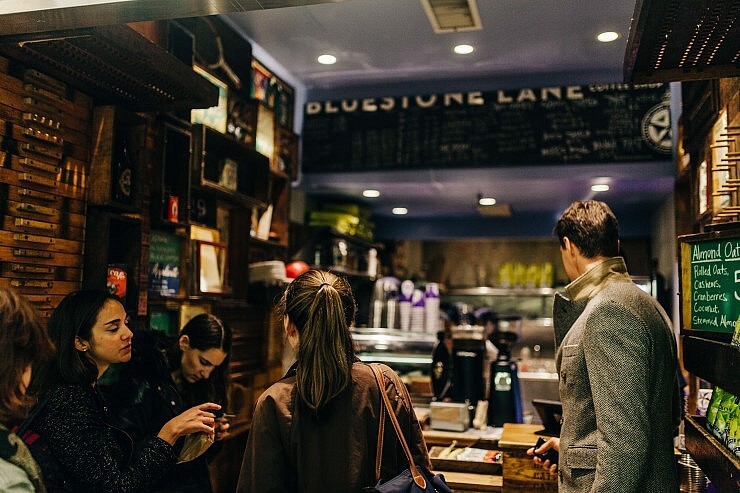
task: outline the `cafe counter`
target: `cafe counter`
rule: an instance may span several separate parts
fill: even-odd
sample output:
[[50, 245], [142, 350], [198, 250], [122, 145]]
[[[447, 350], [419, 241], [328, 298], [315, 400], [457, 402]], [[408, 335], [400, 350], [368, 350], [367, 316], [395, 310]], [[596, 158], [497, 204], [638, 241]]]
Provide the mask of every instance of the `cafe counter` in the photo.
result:
[[[532, 458], [526, 455], [526, 450], [535, 444], [539, 436], [535, 432], [541, 429], [542, 425], [518, 424], [506, 423], [503, 428], [488, 428], [484, 430], [469, 429], [463, 432], [453, 432], [428, 429], [424, 431], [424, 436], [429, 448], [434, 472], [443, 474], [449, 486], [456, 492], [557, 492], [557, 474], [551, 474], [533, 463]], [[486, 455], [486, 460], [480, 460], [481, 457], [472, 457], [479, 460], [461, 460], [461, 456], [476, 455]], [[454, 450], [460, 452], [454, 457]]]

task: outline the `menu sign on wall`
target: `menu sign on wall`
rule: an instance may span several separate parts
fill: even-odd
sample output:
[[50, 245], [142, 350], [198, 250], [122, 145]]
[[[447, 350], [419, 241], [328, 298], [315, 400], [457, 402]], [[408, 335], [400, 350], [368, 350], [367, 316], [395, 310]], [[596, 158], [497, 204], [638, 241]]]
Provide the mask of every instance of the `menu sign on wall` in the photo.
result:
[[740, 316], [740, 238], [725, 239], [682, 243], [681, 247], [682, 269], [684, 327], [689, 329], [733, 333], [736, 322]]
[[524, 165], [648, 161], [670, 159], [672, 145], [670, 128], [669, 87], [665, 84], [629, 85], [624, 84], [552, 87], [414, 96], [370, 98], [306, 103], [302, 135], [304, 172], [358, 171], [427, 168], [455, 168]]

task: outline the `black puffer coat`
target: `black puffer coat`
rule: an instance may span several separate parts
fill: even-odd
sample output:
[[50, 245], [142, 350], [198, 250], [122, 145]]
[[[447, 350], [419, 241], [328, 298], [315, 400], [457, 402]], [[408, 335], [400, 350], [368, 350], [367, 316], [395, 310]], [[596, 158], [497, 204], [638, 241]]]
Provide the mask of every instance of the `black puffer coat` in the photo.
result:
[[127, 434], [111, 425], [107, 415], [108, 409], [97, 391], [91, 386], [68, 384], [59, 386], [49, 391], [43, 407], [32, 424], [32, 428], [46, 443], [50, 457], [37, 458], [49, 492], [75, 492], [138, 493], [151, 491], [154, 485], [174, 466], [176, 458], [172, 447], [165, 441], [156, 437], [150, 439], [134, 453], [133, 442]]

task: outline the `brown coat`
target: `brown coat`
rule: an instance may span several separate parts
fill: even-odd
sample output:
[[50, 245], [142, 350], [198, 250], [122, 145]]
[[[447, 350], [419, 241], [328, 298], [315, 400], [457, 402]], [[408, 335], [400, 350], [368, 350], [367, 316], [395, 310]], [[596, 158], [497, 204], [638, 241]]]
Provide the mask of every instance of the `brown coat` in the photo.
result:
[[[270, 387], [258, 400], [242, 466], [237, 491], [242, 492], [359, 492], [364, 487], [374, 485], [374, 471], [378, 424], [379, 396], [377, 384], [370, 367], [360, 362], [353, 364], [351, 385], [335, 398], [316, 416], [297, 398], [296, 379], [291, 373]], [[405, 386], [389, 367], [381, 365], [385, 380], [386, 392], [392, 402], [417, 465], [429, 468], [431, 464], [420, 426], [414, 416], [410, 398]], [[391, 426], [388, 421], [385, 426], [382, 476], [385, 481], [409, 466]]]

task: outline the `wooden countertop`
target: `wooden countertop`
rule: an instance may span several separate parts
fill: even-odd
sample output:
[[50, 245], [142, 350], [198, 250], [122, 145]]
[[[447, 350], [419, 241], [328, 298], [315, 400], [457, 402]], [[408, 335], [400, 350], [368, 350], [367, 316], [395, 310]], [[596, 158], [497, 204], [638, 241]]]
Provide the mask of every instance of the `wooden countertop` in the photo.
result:
[[456, 490], [482, 492], [502, 492], [503, 478], [499, 475], [486, 475], [469, 473], [442, 471], [435, 471], [435, 473], [440, 473], [444, 476], [445, 480], [449, 487]]
[[445, 431], [439, 430], [427, 429], [423, 431], [424, 438], [428, 446], [437, 445], [445, 446], [451, 444], [452, 440], [457, 440], [458, 446], [463, 447], [476, 445], [481, 448], [494, 449], [498, 448], [499, 439], [502, 429], [500, 428], [490, 428], [484, 431], [473, 429], [472, 428], [462, 432]]
[[500, 448], [521, 449], [527, 449], [533, 446], [539, 437], [535, 432], [543, 429], [542, 425], [538, 424], [527, 424], [505, 423], [501, 437], [498, 443]]

